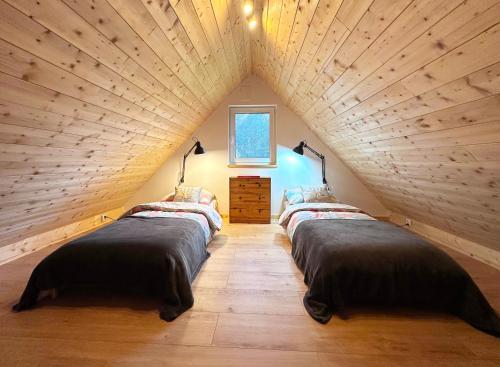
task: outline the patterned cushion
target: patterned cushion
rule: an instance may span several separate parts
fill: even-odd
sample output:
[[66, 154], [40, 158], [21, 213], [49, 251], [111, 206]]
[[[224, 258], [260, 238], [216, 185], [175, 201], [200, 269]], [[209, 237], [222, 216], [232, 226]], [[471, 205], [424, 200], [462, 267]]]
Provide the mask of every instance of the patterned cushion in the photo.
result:
[[301, 187], [297, 187], [293, 188], [287, 189], [285, 191], [285, 196], [287, 204], [288, 205], [303, 203], [304, 201], [303, 191]]
[[192, 187], [182, 186], [180, 187], [176, 187], [175, 190], [174, 202], [189, 202], [198, 203], [200, 199], [200, 196], [202, 188], [200, 187]]
[[215, 195], [205, 189], [202, 189], [199, 198], [199, 203], [201, 204], [210, 205], [213, 200], [215, 199]]
[[306, 198], [305, 197], [305, 202], [308, 203], [336, 203], [337, 201], [336, 197], [335, 196], [330, 194], [330, 195], [323, 196], [311, 197], [306, 200]]
[[309, 202], [319, 202], [334, 203], [336, 202], [336, 198], [330, 191], [327, 185], [323, 184], [318, 186], [308, 186], [302, 185], [303, 194], [304, 202], [308, 203]]

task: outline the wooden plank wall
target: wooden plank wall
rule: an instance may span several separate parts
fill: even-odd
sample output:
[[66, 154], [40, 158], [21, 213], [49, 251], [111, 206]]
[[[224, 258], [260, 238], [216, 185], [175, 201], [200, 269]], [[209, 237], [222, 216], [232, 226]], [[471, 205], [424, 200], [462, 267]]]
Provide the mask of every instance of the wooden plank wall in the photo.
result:
[[85, 219], [80, 221], [75, 222], [24, 239], [5, 246], [0, 247], [0, 265], [12, 261], [48, 246], [66, 242], [76, 237], [112, 223], [112, 220], [120, 217], [124, 212], [124, 207], [119, 207]]
[[436, 244], [451, 248], [468, 256], [476, 259], [500, 270], [500, 252], [463, 238], [437, 228], [431, 225], [425, 224], [415, 220], [411, 219], [408, 222], [408, 217], [393, 212], [387, 220], [399, 226], [403, 226], [409, 230], [412, 231]]
[[252, 43], [253, 70], [265, 80], [354, 171], [390, 209], [424, 223], [496, 250], [500, 248], [500, 0], [300, 0], [296, 1], [266, 0], [262, 4], [262, 31], [255, 34]]
[[488, 247], [500, 250], [500, 46], [500, 0], [259, 0], [254, 2], [259, 26], [250, 32], [241, 11], [242, 0], [0, 0], [0, 247], [119, 206], [152, 175], [162, 162], [181, 144], [235, 86], [252, 71], [264, 79], [393, 211]]
[[0, 0], [0, 247], [17, 242], [25, 238], [85, 219], [121, 205], [152, 175], [161, 164], [194, 130], [235, 86], [251, 72], [250, 39], [242, 22], [242, 14], [237, 5], [225, 1], [195, 0], [169, 1], [153, 0], [38, 0]]

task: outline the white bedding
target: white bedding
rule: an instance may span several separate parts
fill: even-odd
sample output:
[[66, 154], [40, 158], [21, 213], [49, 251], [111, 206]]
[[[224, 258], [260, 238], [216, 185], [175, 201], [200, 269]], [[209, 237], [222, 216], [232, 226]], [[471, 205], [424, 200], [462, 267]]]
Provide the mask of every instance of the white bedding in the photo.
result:
[[286, 230], [290, 241], [293, 241], [293, 236], [298, 225], [304, 221], [309, 220], [327, 219], [334, 220], [348, 219], [365, 220], [375, 220], [374, 218], [362, 212], [362, 210], [356, 207], [347, 204], [331, 203], [302, 203], [288, 206], [280, 217], [279, 222]]
[[206, 243], [210, 242], [216, 232], [222, 228], [222, 218], [212, 205], [208, 205], [188, 202], [168, 202], [162, 201], [160, 202], [155, 202], [138, 205], [127, 212], [124, 216], [149, 217], [160, 217], [185, 218], [193, 220], [199, 223], [201, 226], [205, 235]]

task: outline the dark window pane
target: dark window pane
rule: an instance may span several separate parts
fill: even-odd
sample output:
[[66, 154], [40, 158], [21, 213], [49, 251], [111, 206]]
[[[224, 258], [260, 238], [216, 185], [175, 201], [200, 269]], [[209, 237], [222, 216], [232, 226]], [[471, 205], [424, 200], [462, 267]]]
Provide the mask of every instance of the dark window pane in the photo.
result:
[[235, 135], [236, 159], [249, 158], [270, 159], [270, 113], [235, 113]]

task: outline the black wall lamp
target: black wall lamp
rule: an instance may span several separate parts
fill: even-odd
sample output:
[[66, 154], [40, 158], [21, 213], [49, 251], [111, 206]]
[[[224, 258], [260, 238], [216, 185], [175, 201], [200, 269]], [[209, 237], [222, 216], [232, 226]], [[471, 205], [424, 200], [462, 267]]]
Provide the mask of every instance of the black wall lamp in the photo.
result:
[[307, 145], [306, 141], [301, 141], [298, 146], [296, 146], [293, 150], [296, 154], [303, 155], [304, 153], [304, 148], [306, 148], [316, 155], [317, 157], [321, 159], [322, 163], [322, 172], [323, 184], [327, 184], [327, 181], [325, 175], [326, 168], [325, 163], [325, 159], [324, 155], [318, 152], [309, 146]]
[[185, 166], [186, 159], [193, 150], [194, 150], [194, 154], [197, 155], [203, 154], [205, 153], [204, 149], [201, 145], [200, 141], [195, 137], [192, 139], [195, 141], [194, 145], [190, 148], [188, 152], [184, 154], [183, 159], [181, 175], [181, 177], [179, 181], [179, 185], [183, 183], [184, 182]]

